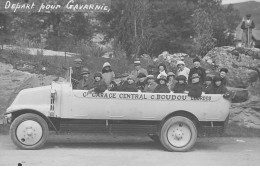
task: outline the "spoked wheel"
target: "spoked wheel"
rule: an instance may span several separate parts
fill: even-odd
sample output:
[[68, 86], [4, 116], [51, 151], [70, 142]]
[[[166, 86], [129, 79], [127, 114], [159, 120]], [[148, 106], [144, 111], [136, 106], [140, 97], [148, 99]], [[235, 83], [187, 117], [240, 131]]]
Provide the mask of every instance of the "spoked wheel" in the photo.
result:
[[38, 149], [42, 147], [44, 145], [48, 138], [49, 132], [48, 126], [45, 120], [41, 117], [35, 114], [28, 113], [20, 116], [15, 119], [10, 128], [10, 132], [11, 138], [15, 145], [22, 149]]
[[197, 137], [197, 132], [196, 127], [193, 122], [189, 119], [185, 117], [179, 116], [175, 116], [170, 118], [163, 124], [163, 125], [161, 129], [160, 138], [160, 140], [162, 144], [167, 150], [172, 151], [187, 151], [192, 148], [196, 141]]

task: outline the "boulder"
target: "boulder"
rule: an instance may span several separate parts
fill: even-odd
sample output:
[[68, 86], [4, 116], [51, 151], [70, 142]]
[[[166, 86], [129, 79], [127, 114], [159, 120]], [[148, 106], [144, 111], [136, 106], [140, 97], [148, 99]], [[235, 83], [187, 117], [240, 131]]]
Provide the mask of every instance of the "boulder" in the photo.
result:
[[249, 91], [247, 89], [237, 88], [231, 87], [227, 87], [229, 91], [235, 92], [234, 93], [234, 97], [232, 99], [232, 103], [239, 103], [247, 101], [249, 98]]
[[244, 126], [250, 128], [255, 128], [260, 129], [260, 99], [257, 97], [251, 97], [249, 100], [243, 103], [232, 103], [230, 110], [230, 122], [233, 122], [241, 126]]
[[188, 54], [182, 53], [178, 53], [170, 54], [169, 52], [166, 51], [162, 52], [158, 57], [153, 60], [156, 66], [157, 65], [160, 63], [165, 63], [165, 64], [167, 68], [167, 70], [171, 71], [176, 72], [177, 68], [177, 61], [182, 60], [186, 63], [190, 63], [191, 59]]
[[228, 68], [229, 72], [227, 75], [228, 81], [228, 85], [232, 87], [242, 88], [246, 88], [250, 86], [251, 84], [256, 82], [258, 80], [259, 76], [260, 69], [259, 68], [260, 64], [260, 60], [255, 58], [256, 53], [260, 53], [260, 49], [250, 49], [250, 51], [239, 48], [238, 49], [234, 47], [225, 46], [223, 47], [219, 47], [215, 48], [206, 54], [206, 56], [202, 59], [209, 65], [213, 65], [217, 68], [215, 71], [219, 71], [222, 67]]

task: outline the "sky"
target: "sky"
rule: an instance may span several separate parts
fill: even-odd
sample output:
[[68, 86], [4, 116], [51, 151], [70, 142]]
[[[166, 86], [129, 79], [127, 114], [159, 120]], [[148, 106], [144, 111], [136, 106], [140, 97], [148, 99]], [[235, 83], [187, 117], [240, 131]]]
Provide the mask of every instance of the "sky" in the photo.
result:
[[[237, 3], [249, 1], [251, 0], [222, 0], [222, 4], [228, 4], [233, 3]], [[260, 0], [253, 0], [259, 2], [260, 2]]]

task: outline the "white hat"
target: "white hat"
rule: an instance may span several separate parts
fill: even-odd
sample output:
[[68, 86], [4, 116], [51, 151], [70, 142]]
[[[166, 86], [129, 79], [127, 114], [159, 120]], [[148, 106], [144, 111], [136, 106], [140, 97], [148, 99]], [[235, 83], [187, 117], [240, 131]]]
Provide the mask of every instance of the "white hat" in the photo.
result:
[[108, 66], [111, 67], [110, 63], [109, 62], [105, 62], [103, 65], [103, 68]]
[[182, 61], [177, 61], [177, 65], [184, 65], [186, 64]]
[[83, 61], [79, 58], [78, 58], [73, 61], [77, 63], [81, 62]]
[[140, 65], [141, 64], [140, 60], [135, 60], [134, 63], [136, 65]]

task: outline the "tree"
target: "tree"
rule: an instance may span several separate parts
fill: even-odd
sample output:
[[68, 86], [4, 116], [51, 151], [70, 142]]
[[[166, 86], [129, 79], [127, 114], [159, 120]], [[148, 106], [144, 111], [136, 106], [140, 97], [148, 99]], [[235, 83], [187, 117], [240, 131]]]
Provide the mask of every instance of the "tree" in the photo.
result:
[[208, 13], [204, 10], [200, 8], [195, 10], [193, 18], [194, 22], [194, 28], [197, 36], [196, 37], [196, 52], [201, 56], [203, 56], [214, 47], [215, 43], [214, 42], [213, 34], [212, 21], [210, 18]]
[[193, 1], [185, 0], [166, 0], [162, 1], [156, 0], [139, 0], [125, 1], [113, 0], [111, 12], [108, 14], [100, 14], [98, 18], [102, 32], [105, 34], [105, 40], [109, 40], [114, 39], [115, 43], [123, 47], [129, 59], [133, 55], [138, 56], [144, 53], [155, 56], [166, 50], [172, 52], [185, 52], [185, 43], [191, 41], [190, 37], [193, 36], [194, 32], [192, 28], [192, 23], [191, 16], [195, 6]]
[[240, 22], [239, 15], [238, 11], [235, 10], [232, 5], [228, 5], [227, 7], [221, 4], [222, 0], [201, 0], [199, 1], [198, 2], [198, 8], [205, 10], [209, 16], [209, 20], [213, 21], [212, 22], [213, 34], [213, 38], [217, 39], [216, 40], [216, 46], [234, 45], [233, 44], [233, 34], [236, 27], [239, 23]]

